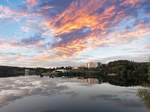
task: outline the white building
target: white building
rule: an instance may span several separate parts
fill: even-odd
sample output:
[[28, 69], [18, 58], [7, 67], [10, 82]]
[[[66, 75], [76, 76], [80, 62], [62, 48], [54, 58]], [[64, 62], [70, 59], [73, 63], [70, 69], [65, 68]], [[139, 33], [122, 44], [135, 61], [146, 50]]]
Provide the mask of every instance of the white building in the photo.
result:
[[87, 63], [86, 63], [80, 66], [81, 67], [91, 68], [95, 68], [98, 67], [98, 63], [96, 62], [89, 62]]
[[88, 63], [87, 64], [87, 68], [95, 68], [99, 65], [98, 64], [97, 62], [90, 62]]

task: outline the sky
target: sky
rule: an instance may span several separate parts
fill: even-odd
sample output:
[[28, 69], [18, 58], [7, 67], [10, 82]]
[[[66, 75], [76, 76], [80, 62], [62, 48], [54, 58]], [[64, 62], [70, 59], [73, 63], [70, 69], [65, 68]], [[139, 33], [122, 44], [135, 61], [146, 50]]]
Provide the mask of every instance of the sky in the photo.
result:
[[0, 0], [0, 65], [14, 66], [33, 67], [45, 67], [68, 66], [76, 66], [86, 62], [97, 61], [104, 63], [114, 60], [125, 59], [142, 62], [143, 61], [150, 61], [150, 0]]

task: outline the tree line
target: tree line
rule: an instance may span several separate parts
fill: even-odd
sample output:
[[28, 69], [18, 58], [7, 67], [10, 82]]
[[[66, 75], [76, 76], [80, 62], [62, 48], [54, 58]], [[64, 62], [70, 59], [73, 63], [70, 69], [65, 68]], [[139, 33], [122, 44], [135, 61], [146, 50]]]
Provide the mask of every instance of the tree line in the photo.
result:
[[127, 85], [127, 86], [131, 85], [135, 85], [147, 83], [150, 83], [150, 63], [147, 62], [143, 63], [139, 63], [131, 61], [125, 60], [120, 60], [116, 61], [110, 62], [107, 64], [103, 64], [99, 63], [97, 67], [95, 68], [79, 67], [78, 69], [71, 69], [67, 71], [62, 73], [63, 72], [54, 72], [52, 75], [60, 77], [63, 76], [70, 77], [74, 77], [91, 78], [98, 78], [100, 81], [105, 82], [110, 82], [111, 84], [122, 85]]
[[[18, 67], [4, 66], [0, 66], [0, 77], [6, 77], [21, 76], [25, 75], [25, 69], [29, 69], [30, 72], [29, 75], [38, 75], [42, 76], [43, 73], [48, 73], [46, 74], [50, 77], [59, 77], [63, 76], [68, 77], [74, 77], [93, 78], [98, 78], [100, 81], [114, 83], [114, 84], [127, 85], [134, 84], [134, 85], [143, 83], [148, 82], [150, 82], [150, 63], [148, 62], [139, 63], [131, 61], [125, 60], [119, 60], [117, 61], [109, 62], [108, 64], [104, 64], [98, 63], [98, 66], [94, 68], [80, 67], [78, 69], [74, 69], [71, 66], [67, 67], [48, 68], [50, 69], [43, 68], [30, 68]], [[65, 72], [57, 71], [57, 70], [61, 69], [65, 70]]]

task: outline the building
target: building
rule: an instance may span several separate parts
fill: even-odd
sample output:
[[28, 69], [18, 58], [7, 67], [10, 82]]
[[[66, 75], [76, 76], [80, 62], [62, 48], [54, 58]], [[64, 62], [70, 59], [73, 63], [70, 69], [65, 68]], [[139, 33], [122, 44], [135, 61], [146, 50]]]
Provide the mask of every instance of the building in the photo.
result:
[[79, 67], [88, 68], [94, 68], [98, 67], [98, 63], [96, 62], [90, 62], [83, 64]]
[[100, 62], [87, 62], [89, 63], [85, 63], [79, 66], [78, 68], [83, 68], [81, 67], [86, 68], [103, 68], [103, 64]]
[[96, 62], [88, 62], [87, 64], [87, 68], [96, 68], [98, 65], [98, 63]]

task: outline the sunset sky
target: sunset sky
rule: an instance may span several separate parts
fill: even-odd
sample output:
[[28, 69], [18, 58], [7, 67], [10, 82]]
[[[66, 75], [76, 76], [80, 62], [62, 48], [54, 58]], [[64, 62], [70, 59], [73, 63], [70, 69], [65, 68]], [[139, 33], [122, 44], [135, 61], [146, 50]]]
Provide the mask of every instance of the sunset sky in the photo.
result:
[[122, 59], [127, 59], [137, 61], [148, 61], [150, 56], [150, 0], [0, 0], [0, 65], [22, 66], [33, 67], [42, 67], [65, 66], [74, 66], [91, 61], [96, 61], [107, 62], [111, 60]]

